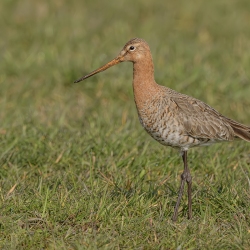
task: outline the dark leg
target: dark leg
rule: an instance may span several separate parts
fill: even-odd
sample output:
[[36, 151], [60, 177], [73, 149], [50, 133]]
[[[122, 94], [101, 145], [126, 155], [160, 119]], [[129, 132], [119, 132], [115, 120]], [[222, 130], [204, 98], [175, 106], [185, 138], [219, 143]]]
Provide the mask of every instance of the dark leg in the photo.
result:
[[184, 165], [184, 171], [181, 175], [181, 184], [177, 201], [174, 211], [174, 214], [172, 218], [173, 221], [176, 221], [178, 216], [178, 211], [181, 199], [183, 194], [185, 182], [187, 182], [188, 186], [188, 219], [191, 219], [192, 215], [192, 199], [191, 194], [192, 178], [189, 170], [187, 164], [187, 151], [183, 151], [182, 153], [182, 157]]
[[192, 181], [192, 177], [188, 167], [187, 160], [187, 151], [184, 151], [184, 153], [182, 157], [183, 158], [184, 166], [184, 171], [186, 176], [186, 180], [188, 187], [188, 219], [191, 219], [192, 217], [192, 198], [191, 193]]

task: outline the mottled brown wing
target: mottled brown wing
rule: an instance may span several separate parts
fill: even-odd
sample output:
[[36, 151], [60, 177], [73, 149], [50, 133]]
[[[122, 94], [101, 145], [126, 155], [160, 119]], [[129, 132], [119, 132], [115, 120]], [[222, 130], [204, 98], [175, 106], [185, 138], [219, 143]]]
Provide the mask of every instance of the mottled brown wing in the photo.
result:
[[184, 127], [186, 131], [186, 134], [198, 139], [209, 139], [214, 140], [229, 141], [233, 140], [235, 136], [234, 131], [227, 121], [226, 121], [222, 115], [212, 108], [206, 104], [194, 98], [189, 97], [184, 95], [179, 96], [171, 97], [171, 101], [177, 105], [177, 118]]

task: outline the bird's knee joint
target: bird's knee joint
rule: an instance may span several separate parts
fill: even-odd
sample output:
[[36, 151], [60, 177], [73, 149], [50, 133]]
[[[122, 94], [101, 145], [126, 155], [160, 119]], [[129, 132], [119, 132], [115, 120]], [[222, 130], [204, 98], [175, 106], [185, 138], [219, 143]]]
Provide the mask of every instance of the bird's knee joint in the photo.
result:
[[190, 173], [189, 174], [186, 180], [187, 183], [191, 183], [192, 181], [192, 177]]
[[187, 178], [187, 173], [183, 172], [181, 175], [181, 179], [184, 180], [188, 179]]
[[190, 173], [191, 172], [183, 172], [181, 175], [181, 179], [184, 180], [189, 183], [190, 182], [192, 181], [192, 177]]

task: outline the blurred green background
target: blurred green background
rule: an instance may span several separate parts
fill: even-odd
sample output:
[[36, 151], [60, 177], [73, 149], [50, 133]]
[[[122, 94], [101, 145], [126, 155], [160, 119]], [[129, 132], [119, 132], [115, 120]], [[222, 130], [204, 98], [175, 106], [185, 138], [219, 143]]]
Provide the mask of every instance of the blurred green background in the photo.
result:
[[132, 94], [132, 64], [123, 63], [79, 84], [73, 84], [73, 81], [104, 64], [115, 57], [127, 41], [134, 37], [144, 38], [150, 46], [154, 61], [156, 82], [204, 101], [226, 116], [250, 125], [250, 27], [250, 4], [249, 0], [174, 1], [132, 0], [110, 1], [75, 1], [58, 0], [30, 1], [1, 0], [0, 7], [0, 175], [0, 248], [7, 249], [196, 249], [250, 249], [249, 177], [250, 145], [245, 142], [222, 144], [207, 148], [193, 149], [189, 151], [189, 162], [193, 176], [194, 219], [186, 221], [186, 196], [183, 200], [178, 224], [171, 223], [171, 219], [179, 185], [179, 176], [182, 171], [181, 159], [175, 150], [161, 146], [147, 135], [139, 124]]

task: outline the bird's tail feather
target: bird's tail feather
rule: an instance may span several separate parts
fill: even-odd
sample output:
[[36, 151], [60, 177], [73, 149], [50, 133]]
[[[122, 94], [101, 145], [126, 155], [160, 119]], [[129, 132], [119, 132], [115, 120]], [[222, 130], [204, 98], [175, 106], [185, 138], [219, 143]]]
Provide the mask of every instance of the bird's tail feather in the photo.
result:
[[243, 124], [241, 124], [235, 121], [228, 118], [227, 117], [227, 121], [233, 129], [235, 133], [235, 136], [240, 138], [246, 141], [250, 142], [250, 126], [247, 126]]

